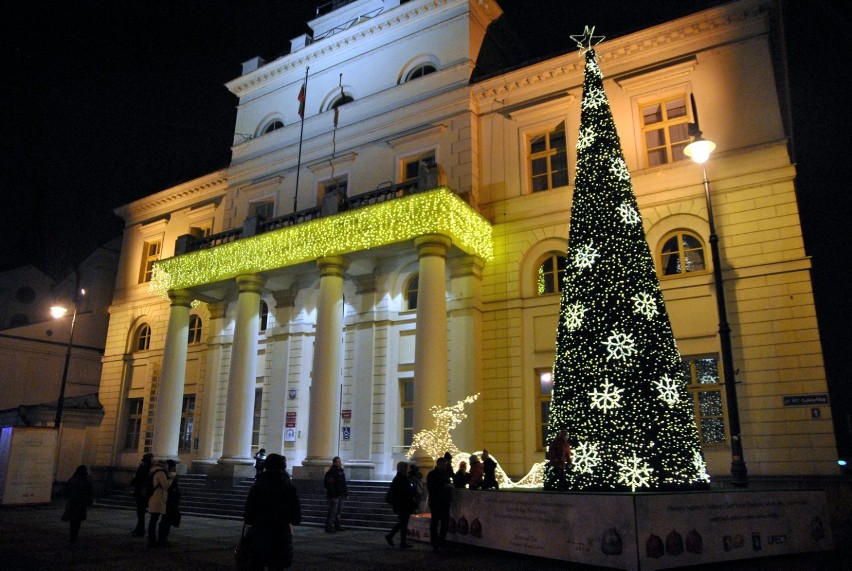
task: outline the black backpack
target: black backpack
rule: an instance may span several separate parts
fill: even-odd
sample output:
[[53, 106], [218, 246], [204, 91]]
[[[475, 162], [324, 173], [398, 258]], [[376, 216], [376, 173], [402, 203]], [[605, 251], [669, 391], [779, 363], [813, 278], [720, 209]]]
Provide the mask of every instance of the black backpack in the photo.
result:
[[153, 494], [155, 489], [154, 482], [154, 474], [152, 471], [147, 477], [145, 481], [144, 494], [144, 498], [150, 498]]

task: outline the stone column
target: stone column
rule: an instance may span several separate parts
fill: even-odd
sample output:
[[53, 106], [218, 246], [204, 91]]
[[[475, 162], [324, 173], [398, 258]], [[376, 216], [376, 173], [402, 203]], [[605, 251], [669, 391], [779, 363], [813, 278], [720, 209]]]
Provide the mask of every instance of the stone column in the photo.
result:
[[[419, 253], [419, 264], [414, 381], [414, 410], [413, 427], [414, 433], [433, 427], [434, 421], [430, 407], [447, 405], [448, 375], [447, 311], [446, 296], [446, 255], [451, 243], [450, 238], [442, 235], [425, 235], [414, 240]], [[435, 463], [420, 450], [414, 460], [420, 467], [431, 467]]]
[[193, 294], [185, 290], [175, 290], [168, 293], [171, 303], [163, 357], [163, 363], [154, 419], [152, 446], [152, 452], [157, 459], [178, 459], [179, 432], [186, 368], [190, 306]]
[[220, 401], [219, 394], [222, 356], [227, 347], [222, 338], [222, 331], [226, 308], [226, 304], [222, 302], [208, 304], [209, 321], [207, 325], [205, 377], [201, 403], [200, 417], [198, 434], [199, 444], [193, 466], [200, 471], [206, 471], [202, 466], [216, 464], [218, 458], [217, 449], [221, 450], [221, 442], [217, 447], [216, 436], [216, 425], [218, 405]]
[[[450, 264], [452, 301], [449, 306], [449, 402], [453, 404], [469, 396], [482, 392], [482, 359], [481, 355], [482, 339], [482, 317], [481, 284], [484, 261], [476, 256], [466, 256], [458, 258], [454, 258]], [[481, 435], [480, 419], [476, 413], [477, 405], [466, 405], [465, 412], [467, 418], [453, 431], [453, 441], [462, 450], [471, 451], [480, 449], [484, 443], [477, 441], [477, 435]]]
[[320, 271], [320, 286], [317, 304], [316, 329], [313, 362], [308, 425], [307, 454], [302, 466], [309, 468], [310, 478], [318, 477], [330, 464], [337, 452], [337, 432], [339, 413], [338, 408], [339, 376], [341, 364], [341, 335], [343, 320], [343, 274], [345, 267], [345, 261], [341, 256], [325, 257], [317, 261]]
[[[295, 307], [295, 299], [299, 289], [294, 288], [272, 292], [276, 302], [275, 311], [276, 328], [272, 331], [267, 331], [267, 357], [271, 363], [271, 375], [266, 392], [269, 404], [266, 420], [265, 440], [261, 443], [269, 453], [285, 454], [284, 435], [287, 409], [289, 401], [288, 392], [288, 384], [290, 369], [292, 319]], [[293, 463], [292, 454], [287, 459], [289, 464]]]
[[256, 379], [260, 296], [260, 290], [265, 280], [258, 275], [241, 275], [236, 278], [239, 292], [230, 365], [222, 453], [219, 464], [243, 465], [250, 467], [253, 463], [251, 452], [252, 426], [253, 419]]

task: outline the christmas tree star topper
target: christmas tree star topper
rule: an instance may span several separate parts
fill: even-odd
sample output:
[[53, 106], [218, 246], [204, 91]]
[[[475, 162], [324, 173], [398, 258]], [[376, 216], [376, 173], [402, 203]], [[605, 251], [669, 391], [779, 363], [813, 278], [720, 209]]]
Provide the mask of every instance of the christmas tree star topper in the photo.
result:
[[579, 55], [584, 56], [586, 52], [605, 39], [605, 36], [595, 36], [594, 34], [595, 26], [590, 27], [585, 25], [583, 35], [571, 35], [570, 38], [575, 41], [580, 50]]

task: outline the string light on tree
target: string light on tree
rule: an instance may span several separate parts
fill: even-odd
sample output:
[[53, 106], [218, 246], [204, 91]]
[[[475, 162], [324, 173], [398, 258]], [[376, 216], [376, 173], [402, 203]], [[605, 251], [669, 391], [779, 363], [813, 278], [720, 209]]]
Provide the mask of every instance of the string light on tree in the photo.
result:
[[555, 490], [597, 490], [630, 491], [691, 488], [708, 482], [685, 379], [653, 261], [645, 236], [640, 213], [593, 47], [603, 39], [587, 26], [582, 35], [572, 37], [586, 58], [568, 251], [571, 262], [567, 265], [561, 291], [552, 398], [548, 423], [548, 445], [564, 433], [572, 445], [573, 461], [563, 467], [555, 461], [545, 465], [544, 488]]

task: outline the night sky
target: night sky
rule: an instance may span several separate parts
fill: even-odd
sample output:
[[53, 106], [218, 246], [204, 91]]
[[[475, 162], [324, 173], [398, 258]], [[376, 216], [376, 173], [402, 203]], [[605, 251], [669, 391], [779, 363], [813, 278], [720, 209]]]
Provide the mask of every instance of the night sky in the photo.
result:
[[[308, 30], [304, 23], [314, 15], [318, 1], [290, 0], [174, 0], [45, 2], [38, 0], [9, 0], [0, 7], [0, 63], [4, 85], [0, 92], [0, 178], [1, 270], [32, 263], [59, 278], [98, 246], [121, 233], [122, 223], [113, 213], [113, 208], [228, 165], [237, 101], [223, 85], [240, 74], [241, 62], [258, 54], [268, 61], [287, 52], [290, 39]], [[784, 1], [794, 120], [793, 128], [800, 204], [807, 251], [813, 259], [817, 306], [834, 405], [852, 400], [852, 342], [846, 329], [852, 317], [849, 294], [852, 270], [847, 221], [852, 208], [852, 178], [850, 109], [852, 78], [849, 64], [851, 3], [845, 0]], [[567, 36], [581, 33], [584, 25], [597, 25], [597, 32], [612, 38], [719, 3], [712, 0], [589, 0], [584, 3], [562, 0], [499, 0], [508, 21], [526, 46], [529, 60], [576, 49]], [[847, 418], [840, 437], [848, 454], [852, 446], [852, 422]], [[712, 125], [701, 125], [706, 137], [712, 138]]]

